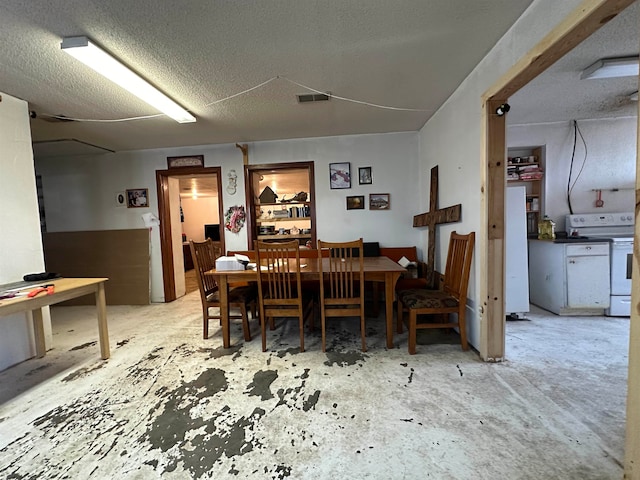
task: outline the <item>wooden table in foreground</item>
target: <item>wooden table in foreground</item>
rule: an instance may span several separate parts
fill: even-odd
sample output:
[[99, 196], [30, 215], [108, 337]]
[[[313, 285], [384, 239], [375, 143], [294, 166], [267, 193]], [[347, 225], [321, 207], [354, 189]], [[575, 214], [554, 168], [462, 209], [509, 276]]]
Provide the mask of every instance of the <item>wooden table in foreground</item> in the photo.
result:
[[[393, 348], [393, 317], [394, 311], [393, 306], [395, 285], [400, 275], [407, 270], [387, 257], [364, 257], [364, 273], [366, 281], [383, 282], [385, 286], [385, 303], [387, 348]], [[220, 293], [220, 313], [222, 321], [223, 348], [230, 348], [229, 312], [228, 301], [228, 284], [234, 282], [241, 282], [256, 281], [256, 270], [232, 271], [218, 271], [214, 269], [205, 273], [216, 277]], [[302, 280], [315, 280], [319, 281], [320, 277], [318, 259], [307, 258], [300, 261], [307, 265], [301, 268], [301, 274]], [[326, 272], [329, 268], [328, 259], [324, 259], [323, 267]]]
[[39, 285], [54, 284], [55, 288], [53, 295], [48, 295], [44, 292], [30, 298], [25, 295], [7, 299], [0, 300], [0, 317], [21, 312], [32, 311], [37, 357], [44, 357], [46, 352], [42, 308], [51, 305], [89, 294], [95, 294], [98, 323], [99, 342], [102, 359], [108, 359], [110, 356], [104, 284], [108, 279], [104, 278], [59, 278], [36, 283], [32, 286], [26, 286], [23, 290], [29, 290], [35, 288]]

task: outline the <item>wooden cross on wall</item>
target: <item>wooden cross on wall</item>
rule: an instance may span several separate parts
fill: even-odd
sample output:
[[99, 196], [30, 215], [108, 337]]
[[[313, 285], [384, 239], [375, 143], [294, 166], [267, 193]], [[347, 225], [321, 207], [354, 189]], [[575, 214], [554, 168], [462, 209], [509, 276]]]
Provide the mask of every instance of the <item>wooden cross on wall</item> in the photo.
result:
[[430, 191], [430, 198], [429, 211], [425, 213], [414, 216], [413, 221], [413, 227], [429, 226], [428, 245], [427, 272], [427, 282], [430, 287], [434, 286], [435, 245], [436, 235], [436, 225], [450, 223], [460, 221], [461, 211], [461, 204], [459, 204], [441, 209], [438, 209], [438, 166], [431, 168]]

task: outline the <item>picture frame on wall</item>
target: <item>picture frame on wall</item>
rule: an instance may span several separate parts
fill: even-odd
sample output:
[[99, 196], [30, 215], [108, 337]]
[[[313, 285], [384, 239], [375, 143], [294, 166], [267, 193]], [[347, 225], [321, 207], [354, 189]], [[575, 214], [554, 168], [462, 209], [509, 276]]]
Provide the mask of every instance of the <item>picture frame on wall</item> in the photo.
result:
[[329, 163], [330, 177], [330, 189], [346, 189], [351, 188], [350, 162], [344, 162], [342, 163]]
[[137, 189], [126, 189], [127, 208], [145, 208], [149, 207], [148, 200], [148, 188], [139, 188]]
[[369, 194], [369, 210], [390, 210], [390, 194], [386, 193], [382, 194]]
[[167, 157], [167, 163], [169, 169], [175, 168], [192, 167], [204, 167], [204, 155], [189, 155], [187, 156], [177, 156]]
[[370, 167], [360, 167], [358, 170], [359, 185], [365, 185], [372, 184], [372, 168]]
[[346, 209], [349, 210], [360, 209], [364, 209], [365, 207], [365, 197], [363, 196], [347, 196], [346, 199]]

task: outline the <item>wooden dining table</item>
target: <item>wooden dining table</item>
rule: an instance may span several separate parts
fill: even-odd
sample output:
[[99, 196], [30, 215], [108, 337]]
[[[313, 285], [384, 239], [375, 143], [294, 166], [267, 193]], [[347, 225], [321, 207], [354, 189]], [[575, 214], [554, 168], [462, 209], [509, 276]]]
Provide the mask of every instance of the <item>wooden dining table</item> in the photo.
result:
[[[38, 286], [53, 285], [51, 293], [43, 292], [31, 297], [25, 294], [21, 294], [14, 297], [0, 300], [0, 317], [16, 313], [31, 311], [34, 331], [36, 354], [39, 359], [46, 355], [45, 337], [42, 308], [86, 295], [95, 295], [99, 341], [101, 358], [107, 360], [110, 356], [110, 352], [107, 321], [105, 291], [104, 285], [108, 278], [58, 278], [32, 284], [27, 284], [13, 290], [18, 290], [23, 293], [33, 290]], [[1, 285], [0, 290], [4, 290]]]
[[[387, 257], [364, 257], [364, 271], [365, 281], [384, 283], [385, 289], [385, 304], [387, 349], [393, 348], [393, 306], [395, 285], [398, 279], [406, 269]], [[218, 284], [220, 299], [220, 313], [222, 326], [223, 344], [224, 348], [230, 348], [229, 310], [228, 299], [229, 284], [237, 282], [249, 282], [256, 281], [257, 270], [220, 270], [212, 269], [204, 274], [214, 276]], [[328, 258], [302, 258], [300, 271], [302, 280], [320, 281], [320, 273], [319, 262], [323, 260], [323, 271], [329, 271]]]

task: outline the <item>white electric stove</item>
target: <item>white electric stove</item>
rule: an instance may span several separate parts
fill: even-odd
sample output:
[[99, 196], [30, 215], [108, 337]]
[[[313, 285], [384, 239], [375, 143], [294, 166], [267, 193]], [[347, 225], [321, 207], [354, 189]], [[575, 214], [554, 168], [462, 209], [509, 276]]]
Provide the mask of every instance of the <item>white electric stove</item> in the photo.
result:
[[610, 307], [604, 311], [607, 316], [630, 316], [631, 298], [631, 276], [633, 257], [634, 227], [634, 212], [622, 212], [618, 213], [594, 214], [596, 213], [566, 215], [566, 229], [568, 237], [576, 237], [599, 238], [610, 241]]

